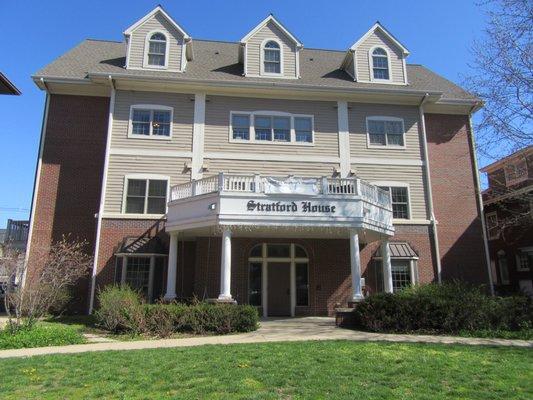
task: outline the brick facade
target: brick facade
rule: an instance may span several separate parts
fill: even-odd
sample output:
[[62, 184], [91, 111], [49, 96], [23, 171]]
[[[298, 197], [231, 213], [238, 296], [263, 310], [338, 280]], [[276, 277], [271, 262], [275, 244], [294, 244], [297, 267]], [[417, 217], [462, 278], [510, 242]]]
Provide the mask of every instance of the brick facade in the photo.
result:
[[[64, 235], [69, 235], [74, 239], [87, 240], [90, 253], [94, 250], [96, 223], [95, 215], [98, 211], [99, 206], [102, 174], [104, 162], [109, 106], [109, 99], [104, 97], [50, 95], [45, 141], [42, 145], [42, 162], [34, 213], [29, 259], [29, 266], [27, 282], [31, 282], [32, 277], [38, 267], [38, 262], [46, 248]], [[88, 288], [87, 281], [80, 284], [80, 289], [76, 292], [75, 303], [77, 309], [84, 309]]]
[[439, 247], [441, 260], [443, 280], [460, 279], [475, 283], [488, 284], [488, 277], [483, 240], [483, 234], [475, 183], [475, 173], [473, 160], [474, 154], [469, 137], [470, 133], [468, 115], [425, 114], [428, 150], [435, 213], [438, 223]]

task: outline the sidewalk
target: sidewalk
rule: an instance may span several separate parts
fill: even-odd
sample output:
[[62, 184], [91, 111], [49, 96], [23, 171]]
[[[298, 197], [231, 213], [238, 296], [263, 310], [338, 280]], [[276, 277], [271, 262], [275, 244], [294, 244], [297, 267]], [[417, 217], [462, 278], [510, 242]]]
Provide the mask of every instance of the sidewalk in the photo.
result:
[[307, 317], [308, 318], [272, 319], [261, 321], [261, 328], [255, 332], [233, 335], [198, 337], [174, 339], [147, 340], [124, 342], [117, 341], [76, 345], [7, 350], [0, 351], [0, 358], [19, 357], [53, 354], [67, 354], [97, 351], [106, 351], [131, 350], [196, 346], [212, 344], [261, 343], [267, 342], [325, 340], [380, 341], [404, 343], [428, 343], [480, 345], [533, 348], [533, 341], [497, 339], [486, 339], [440, 336], [418, 335], [383, 334], [355, 331], [335, 327], [333, 318]]

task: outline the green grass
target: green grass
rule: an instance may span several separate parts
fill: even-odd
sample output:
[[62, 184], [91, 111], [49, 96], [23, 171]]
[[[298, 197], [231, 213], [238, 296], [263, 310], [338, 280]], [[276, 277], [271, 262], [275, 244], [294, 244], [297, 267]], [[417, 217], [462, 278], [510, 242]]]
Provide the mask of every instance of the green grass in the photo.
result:
[[39, 323], [30, 328], [24, 327], [15, 333], [12, 333], [6, 329], [0, 331], [0, 349], [13, 349], [34, 347], [55, 346], [75, 344], [85, 343], [86, 341], [80, 331], [74, 327], [60, 324]]
[[529, 349], [492, 347], [410, 344], [365, 343], [337, 341], [333, 342], [308, 342], [204, 346], [200, 347], [43, 356], [25, 359], [9, 359], [0, 361], [0, 392], [4, 399], [91, 399], [102, 398], [125, 399], [382, 399], [529, 399], [533, 398], [533, 351]]

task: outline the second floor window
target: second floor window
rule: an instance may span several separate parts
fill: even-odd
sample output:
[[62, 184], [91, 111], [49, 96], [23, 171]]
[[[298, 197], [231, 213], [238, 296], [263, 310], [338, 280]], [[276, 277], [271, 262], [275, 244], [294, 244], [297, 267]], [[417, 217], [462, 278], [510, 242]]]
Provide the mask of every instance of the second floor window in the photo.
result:
[[409, 196], [407, 187], [382, 187], [380, 188], [387, 191], [390, 193], [393, 211], [393, 219], [409, 219]]
[[149, 66], [153, 66], [164, 67], [166, 64], [166, 60], [167, 42], [166, 38], [163, 34], [158, 32], [151, 35], [149, 39], [148, 47], [147, 60]]
[[280, 47], [278, 43], [274, 41], [270, 41], [265, 44], [264, 49], [264, 53], [263, 58], [264, 56], [264, 72], [272, 74], [281, 74], [281, 51]]
[[486, 216], [486, 227], [489, 240], [496, 239], [499, 237], [499, 230], [497, 214], [496, 212], [491, 212], [493, 213], [487, 213]]
[[405, 146], [404, 135], [404, 129], [403, 120], [390, 117], [369, 117], [367, 120], [368, 144], [371, 146], [404, 147]]
[[388, 80], [390, 79], [388, 63], [388, 57], [387, 53], [384, 49], [380, 48], [375, 48], [372, 53], [372, 64], [373, 80]]
[[167, 192], [167, 180], [151, 179], [127, 179], [127, 183], [125, 205], [125, 213], [130, 214], [163, 214], [166, 212]]
[[528, 178], [528, 169], [526, 159], [522, 158], [523, 159], [516, 160], [506, 165], [504, 169], [506, 182], [507, 186], [522, 182]]
[[169, 107], [158, 106], [162, 108], [146, 106], [134, 106], [131, 111], [131, 136], [135, 137], [170, 138], [171, 132], [172, 111]]

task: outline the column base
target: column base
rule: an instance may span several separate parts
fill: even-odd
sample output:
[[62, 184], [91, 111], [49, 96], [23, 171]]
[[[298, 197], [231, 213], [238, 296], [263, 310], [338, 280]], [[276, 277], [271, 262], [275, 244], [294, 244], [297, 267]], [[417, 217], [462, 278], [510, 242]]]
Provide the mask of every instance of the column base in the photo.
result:
[[175, 300], [177, 296], [175, 295], [168, 295], [166, 294], [163, 298], [164, 301], [167, 302], [171, 302]]
[[207, 299], [208, 304], [209, 303], [216, 304], [237, 304], [236, 300], [235, 300], [231, 297], [219, 297], [217, 298]]

